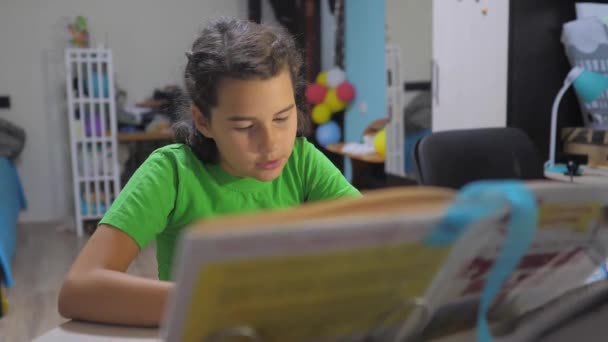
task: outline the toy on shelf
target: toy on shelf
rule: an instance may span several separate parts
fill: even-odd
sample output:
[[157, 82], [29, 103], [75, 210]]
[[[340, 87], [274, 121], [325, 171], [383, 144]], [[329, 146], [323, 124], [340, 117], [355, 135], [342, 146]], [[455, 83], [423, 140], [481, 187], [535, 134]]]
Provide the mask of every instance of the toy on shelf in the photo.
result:
[[[82, 217], [103, 215], [107, 211], [106, 200], [106, 195], [104, 191], [100, 191], [98, 195], [94, 191], [90, 191], [87, 199], [85, 194], [81, 194], [81, 201], [80, 208]], [[99, 203], [99, 212], [98, 209], [97, 200]]]
[[[100, 77], [97, 71], [91, 70], [89, 74], [85, 76], [72, 78], [72, 89], [74, 98], [79, 98], [81, 97], [86, 99], [90, 98], [95, 99], [108, 99], [110, 96], [110, 87], [108, 75], [103, 73]], [[100, 82], [103, 89], [100, 93]], [[89, 87], [91, 87], [91, 92], [89, 88]]]
[[344, 110], [355, 98], [355, 90], [352, 84], [347, 81], [344, 71], [337, 67], [335, 67], [330, 70], [320, 72], [316, 79], [316, 82], [309, 85], [306, 90], [306, 97], [309, 103], [314, 105], [311, 115], [314, 123], [318, 125], [316, 134], [317, 140], [323, 146], [339, 142], [341, 138], [341, 130], [338, 124], [330, 120], [333, 114]]
[[107, 74], [102, 74], [101, 77], [101, 82], [103, 89], [103, 94], [100, 94], [99, 85], [100, 81], [100, 77], [98, 73], [96, 72], [92, 72], [91, 75], [92, 92], [92, 96], [95, 98], [101, 98], [99, 97], [108, 98], [109, 96], [109, 82]]
[[77, 16], [73, 23], [68, 24], [68, 29], [70, 33], [70, 44], [74, 47], [81, 48], [85, 48], [89, 47], [89, 39], [88, 26], [86, 18], [82, 16]]
[[102, 135], [102, 127], [101, 118], [99, 113], [95, 113], [93, 123], [91, 119], [91, 115], [85, 116], [85, 136], [88, 137], [92, 137], [93, 135], [93, 131], [95, 132], [94, 136], [97, 137], [101, 137]]
[[78, 157], [78, 171], [80, 176], [88, 177], [111, 176], [113, 172], [113, 157], [112, 150], [107, 147], [104, 152], [104, 147], [97, 143], [96, 149], [89, 145], [87, 147], [83, 152], [83, 146], [79, 146], [77, 151]]

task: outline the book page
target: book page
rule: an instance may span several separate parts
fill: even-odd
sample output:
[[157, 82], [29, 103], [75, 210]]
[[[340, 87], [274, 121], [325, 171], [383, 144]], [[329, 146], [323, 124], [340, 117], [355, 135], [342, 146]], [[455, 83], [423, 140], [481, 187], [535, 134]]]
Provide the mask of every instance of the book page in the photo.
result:
[[[539, 213], [538, 229], [533, 243], [521, 260], [517, 268], [503, 286], [502, 293], [496, 300], [492, 314], [495, 321], [511, 319], [541, 306], [571, 289], [582, 286], [607, 257], [608, 237], [608, 189], [595, 186], [572, 186], [568, 184], [531, 184], [538, 199]], [[455, 331], [471, 328], [476, 319], [474, 310], [468, 317], [447, 317], [456, 310], [476, 308], [487, 277], [501, 250], [508, 220], [508, 211], [492, 218], [479, 222], [462, 236], [453, 248], [447, 263], [438, 276], [426, 295], [434, 312], [445, 310], [444, 317], [437, 318], [446, 329]]]

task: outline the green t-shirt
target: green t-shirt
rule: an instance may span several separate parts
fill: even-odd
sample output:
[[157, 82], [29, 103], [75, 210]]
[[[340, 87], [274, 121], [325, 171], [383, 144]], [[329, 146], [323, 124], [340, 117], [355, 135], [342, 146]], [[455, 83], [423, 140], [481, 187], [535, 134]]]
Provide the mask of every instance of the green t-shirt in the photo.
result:
[[227, 173], [217, 164], [207, 164], [200, 161], [187, 145], [179, 144], [168, 145], [153, 152], [137, 170], [115, 200], [110, 209], [104, 216], [100, 223], [110, 225], [123, 231], [135, 240], [141, 249], [156, 238], [157, 241], [157, 255], [159, 279], [166, 280], [170, 279], [176, 243], [183, 228], [198, 220], [225, 214], [253, 212], [259, 210], [292, 207], [304, 202], [331, 199], [346, 196], [360, 196], [359, 192], [347, 181], [341, 173], [326, 157], [304, 138], [297, 138], [291, 155], [280, 176], [271, 182], [263, 182], [250, 178], [238, 178]]

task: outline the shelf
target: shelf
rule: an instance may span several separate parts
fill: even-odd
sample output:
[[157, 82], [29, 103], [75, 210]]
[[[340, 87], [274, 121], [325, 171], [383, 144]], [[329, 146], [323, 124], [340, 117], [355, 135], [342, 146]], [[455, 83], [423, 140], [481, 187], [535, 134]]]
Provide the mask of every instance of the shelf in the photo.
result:
[[83, 215], [80, 217], [84, 220], [95, 220], [103, 218], [103, 217], [105, 213], [101, 214], [95, 215]]
[[79, 144], [88, 143], [111, 143], [112, 141], [111, 137], [107, 136], [109, 137], [100, 137], [80, 138], [76, 138], [74, 141]]
[[166, 140], [171, 140], [175, 137], [172, 132], [163, 131], [161, 132], [140, 132], [118, 133], [118, 142], [130, 142], [143, 141]]
[[118, 155], [116, 103], [114, 92], [114, 70], [111, 50], [100, 48], [95, 49], [67, 49], [65, 53], [66, 73], [67, 117], [69, 121], [70, 147], [73, 154], [71, 158], [73, 174], [72, 182], [74, 193], [74, 206], [77, 212], [76, 229], [77, 235], [84, 236], [85, 220], [98, 220], [103, 217], [108, 202], [104, 199], [116, 196], [121, 189]]
[[110, 104], [110, 98], [74, 98], [73, 101], [74, 104], [99, 104], [101, 103]]
[[78, 177], [77, 180], [82, 183], [83, 182], [87, 182], [106, 181], [113, 181], [115, 180], [113, 176], [114, 175], [101, 175], [99, 176], [94, 176], [82, 177]]

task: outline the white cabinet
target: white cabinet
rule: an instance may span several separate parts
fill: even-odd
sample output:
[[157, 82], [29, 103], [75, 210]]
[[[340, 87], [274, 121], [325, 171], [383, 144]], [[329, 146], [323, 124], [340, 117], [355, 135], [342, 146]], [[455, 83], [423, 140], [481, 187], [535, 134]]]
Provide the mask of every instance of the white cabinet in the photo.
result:
[[433, 96], [432, 129], [436, 131], [458, 129], [507, 126], [507, 90], [509, 31], [509, 0], [433, 0], [432, 35], [432, 88]]

